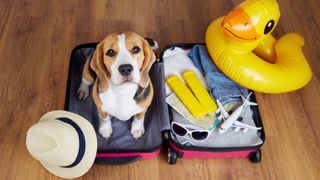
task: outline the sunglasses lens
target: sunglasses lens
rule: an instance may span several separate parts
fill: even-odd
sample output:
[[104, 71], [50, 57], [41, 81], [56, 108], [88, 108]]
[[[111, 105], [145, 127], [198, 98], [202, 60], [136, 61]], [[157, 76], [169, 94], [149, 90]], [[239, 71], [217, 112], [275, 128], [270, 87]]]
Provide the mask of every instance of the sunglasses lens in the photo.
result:
[[198, 140], [205, 140], [208, 136], [208, 132], [203, 131], [201, 132], [192, 132], [191, 136], [192, 136], [193, 139]]
[[187, 132], [185, 129], [176, 124], [173, 124], [172, 129], [177, 135], [181, 136], [185, 136]]

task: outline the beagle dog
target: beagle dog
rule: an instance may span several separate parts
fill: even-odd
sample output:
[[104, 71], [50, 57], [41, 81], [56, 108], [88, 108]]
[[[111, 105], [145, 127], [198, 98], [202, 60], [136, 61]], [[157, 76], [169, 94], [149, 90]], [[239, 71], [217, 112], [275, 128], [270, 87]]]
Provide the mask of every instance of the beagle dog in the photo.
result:
[[[93, 84], [92, 91], [92, 96], [99, 113], [99, 132], [106, 140], [112, 135], [112, 129], [110, 117], [111, 115], [122, 121], [126, 121], [135, 116], [131, 124], [131, 134], [136, 139], [140, 138], [144, 133], [144, 117], [148, 107], [151, 103], [153, 96], [153, 87], [149, 77], [149, 71], [156, 58], [155, 54], [153, 50], [157, 50], [157, 42], [151, 39], [144, 38], [133, 32], [117, 32], [109, 35], [97, 45], [96, 49], [91, 58], [86, 61], [83, 71], [81, 84], [77, 91], [77, 98], [83, 101], [89, 96], [89, 86]], [[96, 79], [91, 75], [90, 68], [96, 75]]]

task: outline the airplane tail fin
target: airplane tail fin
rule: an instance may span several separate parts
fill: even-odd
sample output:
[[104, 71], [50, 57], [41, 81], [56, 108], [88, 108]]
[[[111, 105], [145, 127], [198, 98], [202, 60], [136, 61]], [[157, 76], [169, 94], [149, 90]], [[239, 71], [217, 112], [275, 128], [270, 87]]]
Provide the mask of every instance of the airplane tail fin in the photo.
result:
[[251, 102], [250, 103], [249, 99], [252, 93], [251, 91], [248, 96], [246, 97], [248, 98], [244, 98], [242, 95], [241, 97], [244, 103], [244, 106], [250, 105], [248, 106], [259, 105], [257, 103]]

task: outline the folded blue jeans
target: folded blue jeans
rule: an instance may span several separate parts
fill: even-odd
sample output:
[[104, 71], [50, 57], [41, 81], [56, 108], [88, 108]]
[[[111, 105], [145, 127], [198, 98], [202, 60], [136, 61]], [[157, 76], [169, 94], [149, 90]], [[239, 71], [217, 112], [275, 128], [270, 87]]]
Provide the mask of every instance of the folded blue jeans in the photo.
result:
[[236, 83], [223, 74], [213, 62], [207, 51], [206, 46], [202, 45], [195, 45], [191, 50], [188, 55], [192, 61], [199, 70], [206, 78], [211, 95], [216, 99], [214, 100], [219, 100], [222, 104], [226, 104], [233, 101], [237, 101], [241, 100], [240, 95], [247, 96], [248, 94], [248, 89], [245, 88]]

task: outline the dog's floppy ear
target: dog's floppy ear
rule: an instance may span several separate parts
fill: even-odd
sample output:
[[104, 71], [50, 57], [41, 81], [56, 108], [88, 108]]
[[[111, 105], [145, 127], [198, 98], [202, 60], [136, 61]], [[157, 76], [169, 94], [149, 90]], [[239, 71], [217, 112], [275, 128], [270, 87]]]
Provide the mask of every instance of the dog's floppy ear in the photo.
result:
[[95, 51], [92, 57], [90, 64], [91, 69], [97, 74], [97, 77], [99, 81], [98, 91], [101, 92], [106, 91], [108, 87], [110, 74], [109, 73], [104, 64], [103, 59], [104, 55], [103, 46], [103, 42], [100, 42], [97, 46]]
[[141, 77], [139, 85], [143, 88], [147, 88], [150, 82], [149, 73], [150, 70], [153, 63], [155, 62], [156, 58], [155, 54], [151, 48], [148, 42], [144, 39], [142, 39], [143, 43], [144, 57], [143, 63], [141, 67], [140, 74], [141, 72]]
[[152, 50], [156, 51], [159, 47], [157, 41], [156, 41], [153, 39], [145, 37], [144, 39], [147, 41], [150, 46]]

